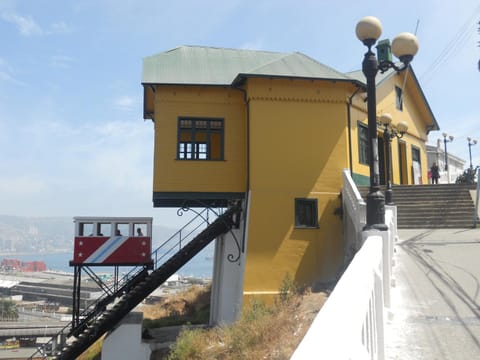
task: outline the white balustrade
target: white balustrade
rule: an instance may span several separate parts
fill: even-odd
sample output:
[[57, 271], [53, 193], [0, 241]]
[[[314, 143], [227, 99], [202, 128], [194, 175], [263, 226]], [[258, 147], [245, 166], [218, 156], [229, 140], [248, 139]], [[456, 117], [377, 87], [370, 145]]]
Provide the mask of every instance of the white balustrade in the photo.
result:
[[395, 206], [386, 206], [385, 222], [388, 226], [388, 231], [381, 231], [375, 230], [363, 231], [365, 224], [366, 207], [348, 171], [343, 171], [344, 186], [342, 191], [346, 245], [346, 251], [356, 251], [351, 261], [326, 302], [316, 317], [306, 335], [292, 356], [291, 360], [327, 359], [332, 360], [385, 360], [384, 343], [384, 320], [385, 308], [390, 305], [391, 270], [394, 242], [397, 238], [397, 214]]
[[342, 194], [343, 212], [344, 236], [345, 266], [349, 263], [353, 256], [360, 248], [362, 244], [362, 232], [366, 222], [366, 203], [362, 198], [350, 174], [349, 170], [343, 169], [343, 185]]

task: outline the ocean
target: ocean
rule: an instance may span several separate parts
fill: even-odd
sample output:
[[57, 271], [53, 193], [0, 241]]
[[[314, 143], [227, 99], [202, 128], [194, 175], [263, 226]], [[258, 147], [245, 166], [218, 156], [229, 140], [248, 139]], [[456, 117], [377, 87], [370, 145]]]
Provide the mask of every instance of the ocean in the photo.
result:
[[[69, 261], [73, 259], [73, 252], [67, 253], [58, 253], [24, 254], [0, 255], [0, 261], [6, 258], [9, 259], [18, 259], [22, 261], [43, 261], [46, 263], [47, 269], [57, 271], [73, 273], [73, 267], [69, 267]], [[213, 260], [212, 256], [213, 252], [213, 246], [208, 246], [193, 258], [176, 273], [180, 275], [201, 278], [212, 278], [213, 268]], [[113, 273], [113, 267], [109, 266], [110, 267], [95, 267], [95, 271], [99, 273]], [[120, 273], [128, 269], [128, 267], [120, 267]]]

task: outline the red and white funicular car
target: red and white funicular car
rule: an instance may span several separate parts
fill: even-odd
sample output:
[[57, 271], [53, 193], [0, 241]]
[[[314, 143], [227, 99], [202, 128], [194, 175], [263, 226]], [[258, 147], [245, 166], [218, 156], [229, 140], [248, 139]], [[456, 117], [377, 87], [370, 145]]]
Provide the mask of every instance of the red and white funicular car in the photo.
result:
[[152, 263], [151, 254], [151, 244], [152, 218], [146, 217], [74, 217], [75, 227], [74, 255], [70, 265], [75, 266], [87, 265], [90, 266], [126, 266], [149, 265]]

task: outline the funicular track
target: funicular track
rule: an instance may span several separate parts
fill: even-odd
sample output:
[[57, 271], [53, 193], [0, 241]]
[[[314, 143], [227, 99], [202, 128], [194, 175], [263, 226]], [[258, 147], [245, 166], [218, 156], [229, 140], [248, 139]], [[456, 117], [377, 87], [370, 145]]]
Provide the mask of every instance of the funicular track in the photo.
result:
[[[190, 241], [186, 244], [175, 244], [174, 247], [179, 246], [180, 249], [164, 262], [161, 261], [172, 250], [172, 246], [162, 255], [160, 251], [168, 241], [151, 253], [154, 260], [154, 269], [150, 274], [146, 268], [134, 269], [122, 279], [116, 289], [104, 289], [106, 294], [92, 304], [80, 314], [81, 321], [69, 323], [54, 339], [63, 334], [69, 338], [68, 344], [64, 346], [61, 350], [54, 353], [52, 359], [65, 360], [74, 360], [104, 334], [113, 329], [116, 324], [150, 294], [217, 237], [229, 231], [238, 224], [238, 216], [241, 210], [238, 206], [233, 206], [221, 215]], [[28, 359], [32, 359], [38, 356], [37, 352]]]

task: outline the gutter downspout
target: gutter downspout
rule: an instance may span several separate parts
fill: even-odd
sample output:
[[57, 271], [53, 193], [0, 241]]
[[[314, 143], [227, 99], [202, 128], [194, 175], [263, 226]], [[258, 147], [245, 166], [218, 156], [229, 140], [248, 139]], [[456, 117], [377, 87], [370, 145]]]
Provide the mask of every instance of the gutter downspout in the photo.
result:
[[[245, 211], [248, 211], [249, 205], [249, 200], [250, 178], [250, 112], [249, 101], [247, 95], [247, 91], [244, 89], [233, 84], [233, 88], [242, 92], [243, 94], [244, 103], [246, 108], [246, 178], [245, 201]], [[245, 247], [247, 222], [245, 218], [244, 224], [242, 244], [241, 249], [242, 253], [245, 253]]]
[[353, 94], [349, 97], [349, 100], [347, 104], [347, 118], [348, 134], [348, 138], [349, 150], [348, 148], [349, 154], [349, 166], [350, 174], [353, 178], [353, 163], [352, 156], [353, 158], [352, 151], [352, 145], [351, 124], [351, 109], [353, 98], [360, 90], [362, 88], [358, 87], [357, 88]]

